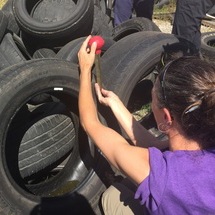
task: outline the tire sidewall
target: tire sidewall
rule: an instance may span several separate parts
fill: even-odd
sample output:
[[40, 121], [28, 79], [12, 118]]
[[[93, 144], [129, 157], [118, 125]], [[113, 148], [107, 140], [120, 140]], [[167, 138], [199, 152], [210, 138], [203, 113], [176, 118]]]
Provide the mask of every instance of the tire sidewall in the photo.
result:
[[[45, 89], [52, 89], [56, 87], [56, 90], [62, 90], [71, 95], [77, 97], [79, 86], [77, 66], [65, 61], [57, 59], [44, 59], [40, 60], [32, 60], [21, 64], [17, 64], [4, 70], [0, 75], [1, 90], [0, 95], [0, 99], [5, 104], [0, 107], [0, 116], [2, 119], [0, 126], [0, 139], [1, 143], [0, 152], [0, 178], [1, 182], [0, 205], [3, 209], [3, 203], [5, 208], [17, 214], [30, 214], [33, 209], [37, 210], [37, 215], [41, 209], [41, 202], [43, 202], [44, 210], [49, 212], [57, 209], [60, 215], [58, 208], [62, 208], [61, 204], [64, 202], [69, 205], [60, 212], [66, 215], [73, 210], [77, 209], [78, 205], [74, 206], [73, 201], [76, 197], [75, 193], [82, 196], [89, 201], [91, 205], [96, 208], [100, 194], [104, 191], [104, 187], [103, 183], [98, 175], [103, 175], [104, 167], [102, 162], [97, 161], [94, 170], [90, 171], [89, 175], [75, 191], [65, 196], [57, 198], [46, 199], [31, 195], [29, 192], [26, 192], [24, 186], [23, 188], [17, 185], [13, 175], [17, 171], [9, 172], [7, 159], [13, 159], [6, 156], [8, 150], [8, 146], [6, 147], [7, 132], [12, 119], [20, 107], [25, 103], [28, 98]], [[101, 161], [100, 155], [97, 159]], [[8, 87], [12, 84], [13, 82], [13, 87]]]
[[[215, 46], [214, 48], [215, 40], [215, 32], [204, 32], [206, 33], [202, 33], [201, 38], [201, 50], [202, 54], [206, 56], [206, 58], [208, 58], [213, 61], [214, 59], [215, 61]], [[212, 45], [209, 45], [210, 42], [212, 42]]]

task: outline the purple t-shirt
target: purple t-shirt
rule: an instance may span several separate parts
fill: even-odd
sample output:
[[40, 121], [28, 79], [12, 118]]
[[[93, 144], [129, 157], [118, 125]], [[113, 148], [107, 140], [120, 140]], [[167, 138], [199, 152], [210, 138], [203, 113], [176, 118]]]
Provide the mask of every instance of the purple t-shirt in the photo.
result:
[[215, 148], [207, 150], [187, 151], [183, 150], [173, 151], [175, 152], [167, 151], [163, 152], [153, 147], [149, 148], [150, 162], [150, 174], [139, 186], [135, 194], [135, 198], [141, 200], [141, 203], [146, 205], [150, 212], [150, 214], [158, 215], [174, 215], [172, 214], [185, 215], [189, 214], [196, 215], [215, 215]]

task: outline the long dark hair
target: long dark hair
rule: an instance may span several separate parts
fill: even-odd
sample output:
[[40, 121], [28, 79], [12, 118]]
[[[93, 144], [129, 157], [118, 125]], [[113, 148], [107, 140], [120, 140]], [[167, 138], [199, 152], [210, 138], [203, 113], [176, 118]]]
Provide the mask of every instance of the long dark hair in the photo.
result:
[[176, 119], [183, 131], [186, 137], [195, 140], [200, 144], [202, 148], [207, 148], [215, 145], [215, 65], [197, 57], [181, 57], [167, 64], [158, 75], [158, 80], [160, 80], [160, 84], [157, 84], [156, 89], [158, 99], [160, 107], [167, 107], [170, 111], [174, 119]]

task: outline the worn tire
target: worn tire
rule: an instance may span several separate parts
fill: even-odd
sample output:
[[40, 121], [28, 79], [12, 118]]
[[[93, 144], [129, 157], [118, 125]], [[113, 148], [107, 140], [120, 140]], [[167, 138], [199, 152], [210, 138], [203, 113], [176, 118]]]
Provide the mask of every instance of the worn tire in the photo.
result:
[[5, 13], [4, 11], [0, 10], [0, 42], [4, 36], [5, 35], [8, 23], [8, 18]]
[[1, 70], [9, 66], [22, 62], [26, 61], [26, 59], [22, 52], [21, 51], [18, 47], [16, 43], [13, 38], [13, 37], [11, 33], [7, 33], [4, 37], [0, 45], [0, 70]]
[[22, 139], [19, 149], [19, 169], [20, 173], [23, 178], [35, 176], [37, 174], [42, 171], [44, 172], [47, 168], [53, 168], [53, 165], [57, 166], [62, 162], [62, 158], [66, 156], [69, 152], [70, 153], [76, 143], [77, 138], [76, 137], [78, 129], [78, 121], [74, 115], [67, 112], [66, 108], [63, 104], [55, 102], [50, 102], [41, 105], [35, 108], [29, 115], [29, 120], [22, 129], [25, 133]]
[[204, 32], [206, 33], [202, 33], [201, 38], [201, 51], [202, 55], [206, 57], [208, 59], [212, 61], [214, 61], [215, 59], [215, 32]]
[[130, 19], [113, 28], [113, 38], [116, 42], [117, 41], [123, 38], [125, 38], [124, 37], [137, 32], [146, 31], [159, 31], [160, 33], [160, 29], [159, 28], [155, 23], [148, 19], [143, 17], [134, 17]]
[[52, 58], [56, 57], [56, 54], [54, 50], [46, 48], [42, 48], [40, 49], [39, 49], [34, 52], [32, 57], [35, 59], [44, 58]]
[[113, 29], [113, 27], [110, 27], [109, 22], [109, 18], [99, 7], [95, 5], [94, 8], [94, 18], [92, 30], [91, 34], [94, 35], [98, 35], [106, 37], [110, 37], [112, 36], [111, 33]]
[[67, 42], [71, 40], [82, 36], [86, 36], [90, 34], [92, 28], [93, 20], [93, 15], [94, 9], [92, 0], [87, 1], [83, 0], [78, 0], [75, 5], [72, 0], [53, 1], [51, 0], [46, 1], [14, 0], [13, 3], [13, 12], [18, 24], [23, 32], [23, 34], [27, 34], [25, 38], [29, 38], [32, 47], [34, 45], [49, 47], [56, 47], [64, 45]]
[[[71, 62], [74, 63], [78, 64], [78, 51], [79, 51], [82, 44], [86, 38], [87, 37], [83, 37], [74, 40], [68, 43], [60, 49], [58, 53], [57, 53], [55, 57], [57, 58], [66, 60]], [[103, 38], [105, 42], [104, 46], [101, 49], [101, 55], [102, 55], [116, 42], [110, 37], [111, 38], [107, 38], [103, 37]]]
[[7, 0], [3, 6], [1, 10], [4, 12], [8, 19], [7, 30], [7, 32], [18, 34], [19, 34], [20, 30], [15, 18], [13, 12], [12, 6], [13, 0]]
[[[102, 76], [102, 80], [104, 87], [115, 92], [132, 113], [133, 111], [134, 104], [138, 103], [140, 108], [151, 101], [151, 96], [149, 92], [147, 100], [145, 94], [147, 91], [148, 81], [153, 85], [157, 74], [156, 65], [160, 63], [161, 55], [165, 49], [171, 50], [170, 47], [175, 45], [180, 48], [180, 39], [171, 34], [166, 34], [154, 31], [142, 31], [125, 37], [117, 42], [105, 52], [101, 59]], [[150, 115], [140, 120], [148, 130], [153, 131], [154, 134], [163, 137], [157, 128], [152, 113]], [[109, 113], [109, 109], [102, 107], [100, 107], [104, 116], [111, 116], [106, 118], [108, 125], [121, 133], [123, 133], [114, 117]], [[145, 85], [147, 90], [143, 90]], [[181, 45], [182, 49], [183, 45]]]
[[[18, 167], [18, 155], [19, 147], [23, 134], [16, 138], [17, 131], [12, 124], [22, 108], [31, 98], [41, 93], [48, 93], [66, 106], [69, 112], [78, 115], [78, 101], [79, 77], [77, 65], [58, 59], [39, 59], [37, 60], [32, 60], [6, 68], [0, 74], [0, 102], [1, 100], [0, 113], [1, 122], [0, 127], [0, 176], [0, 211], [2, 215], [12, 214], [25, 215], [47, 214], [58, 215], [62, 214], [66, 215], [73, 214], [100, 214], [98, 207], [98, 202], [101, 194], [105, 188], [105, 182], [108, 177], [110, 167], [103, 157], [88, 138], [80, 127], [77, 134], [78, 144], [74, 145], [72, 152], [66, 161], [52, 171], [43, 173], [40, 178], [34, 178], [30, 181], [27, 181], [22, 178]], [[21, 127], [25, 124], [21, 119], [19, 122]]]

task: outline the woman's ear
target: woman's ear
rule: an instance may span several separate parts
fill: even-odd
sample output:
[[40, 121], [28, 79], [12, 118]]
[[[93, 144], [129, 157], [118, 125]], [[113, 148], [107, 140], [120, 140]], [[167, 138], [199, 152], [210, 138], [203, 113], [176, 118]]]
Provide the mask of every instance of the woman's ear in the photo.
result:
[[163, 108], [164, 117], [164, 121], [167, 122], [172, 122], [173, 121], [173, 117], [172, 117], [170, 112], [167, 108]]

